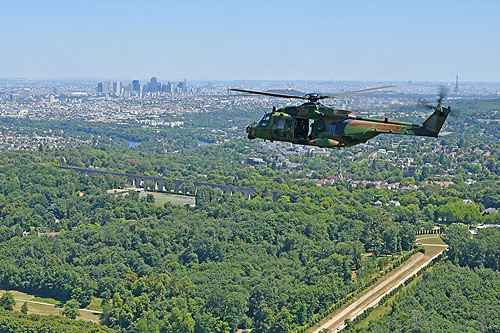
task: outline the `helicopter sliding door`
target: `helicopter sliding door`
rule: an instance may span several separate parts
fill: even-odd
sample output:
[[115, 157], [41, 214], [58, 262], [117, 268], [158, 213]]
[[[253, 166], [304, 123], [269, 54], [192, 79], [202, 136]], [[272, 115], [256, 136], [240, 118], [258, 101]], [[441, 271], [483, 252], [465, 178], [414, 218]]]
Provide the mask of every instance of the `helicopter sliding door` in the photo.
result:
[[293, 133], [292, 120], [289, 116], [282, 115], [275, 118], [275, 121], [273, 126], [274, 128], [273, 135], [274, 133], [274, 138], [278, 140], [289, 140], [293, 137]]
[[309, 126], [309, 119], [306, 119], [296, 118], [294, 132], [294, 138], [296, 139], [300, 139], [305, 140], [308, 138]]

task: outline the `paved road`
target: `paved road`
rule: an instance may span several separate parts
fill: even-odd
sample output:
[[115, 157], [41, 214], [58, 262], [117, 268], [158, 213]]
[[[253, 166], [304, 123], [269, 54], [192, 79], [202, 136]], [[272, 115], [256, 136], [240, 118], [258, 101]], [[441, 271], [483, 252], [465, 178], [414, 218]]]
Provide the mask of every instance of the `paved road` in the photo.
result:
[[[55, 305], [54, 304], [42, 302], [29, 300], [24, 299], [20, 299], [14, 298], [15, 301], [17, 301], [31, 303], [37, 304], [50, 306], [55, 307]], [[79, 311], [84, 311], [97, 314], [102, 314], [102, 312], [101, 311], [84, 309], [79, 309]]]
[[413, 257], [414, 258], [388, 276], [381, 282], [361, 296], [361, 297], [337, 314], [314, 331], [316, 333], [326, 328], [332, 331], [344, 328], [344, 321], [348, 318], [352, 320], [355, 318], [368, 308], [376, 306], [382, 298], [414, 275], [418, 273], [419, 270], [428, 265], [431, 261], [442, 253], [447, 245], [431, 244], [427, 245], [428, 246], [442, 246], [444, 249], [432, 257], [425, 260], [423, 254], [419, 253]]

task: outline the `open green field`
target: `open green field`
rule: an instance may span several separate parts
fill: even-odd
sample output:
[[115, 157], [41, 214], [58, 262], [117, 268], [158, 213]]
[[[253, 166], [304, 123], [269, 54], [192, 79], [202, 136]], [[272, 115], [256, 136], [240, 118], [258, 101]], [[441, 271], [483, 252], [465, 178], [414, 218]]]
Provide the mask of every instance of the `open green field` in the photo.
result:
[[[27, 302], [28, 310], [28, 314], [51, 315], [61, 315], [62, 308], [62, 304], [60, 301], [50, 298], [46, 298], [36, 297], [33, 295], [13, 290], [0, 290], [0, 295], [3, 295], [4, 292], [9, 291], [13, 296], [16, 302], [14, 309], [14, 311], [19, 311], [24, 302]], [[76, 318], [79, 319], [99, 323], [99, 314], [87, 311], [80, 310], [80, 315]], [[100, 299], [94, 299], [87, 309], [101, 311], [100, 305], [102, 300]], [[90, 308], [94, 304], [94, 308], [90, 309]]]
[[95, 311], [99, 311], [101, 312], [103, 311], [102, 306], [102, 298], [94, 297], [91, 302], [86, 308], [86, 309]]
[[[181, 195], [183, 194], [170, 193], [160, 192], [142, 191], [138, 193], [142, 197], [146, 196], [149, 194], [153, 195], [155, 200], [155, 204], [158, 206], [162, 206], [168, 202], [175, 206], [183, 206], [187, 204], [191, 205], [195, 205], [195, 197], [191, 196]], [[111, 193], [125, 195], [135, 190], [128, 188], [123, 189], [115, 189], [107, 190], [107, 193]]]
[[[52, 304], [56, 306], [62, 306], [63, 304], [63, 303], [57, 300], [50, 298], [38, 297], [36, 296], [32, 299], [30, 300], [39, 302]], [[17, 293], [24, 294], [24, 293], [17, 292]], [[25, 295], [27, 295], [26, 293]]]
[[417, 242], [421, 242], [423, 244], [431, 244], [444, 245], [444, 243], [440, 237], [437, 236], [439, 235], [419, 235], [416, 239]]
[[154, 192], [143, 192], [139, 195], [144, 196], [150, 194], [154, 195], [155, 203], [158, 206], [162, 206], [166, 203], [169, 202], [173, 205], [178, 206], [184, 206], [185, 204], [194, 205], [195, 203], [195, 199], [194, 197], [177, 194], [160, 193]]

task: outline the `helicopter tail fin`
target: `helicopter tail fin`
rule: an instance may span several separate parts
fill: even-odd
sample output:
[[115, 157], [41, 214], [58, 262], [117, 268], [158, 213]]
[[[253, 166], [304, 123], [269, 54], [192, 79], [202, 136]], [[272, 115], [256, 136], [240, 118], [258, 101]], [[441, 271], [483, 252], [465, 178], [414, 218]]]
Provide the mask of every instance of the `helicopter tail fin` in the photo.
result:
[[430, 117], [427, 118], [420, 127], [420, 131], [417, 131], [417, 135], [423, 136], [427, 136], [438, 137], [441, 129], [446, 119], [450, 113], [452, 111], [450, 107], [446, 108], [439, 106], [434, 108], [435, 110]]

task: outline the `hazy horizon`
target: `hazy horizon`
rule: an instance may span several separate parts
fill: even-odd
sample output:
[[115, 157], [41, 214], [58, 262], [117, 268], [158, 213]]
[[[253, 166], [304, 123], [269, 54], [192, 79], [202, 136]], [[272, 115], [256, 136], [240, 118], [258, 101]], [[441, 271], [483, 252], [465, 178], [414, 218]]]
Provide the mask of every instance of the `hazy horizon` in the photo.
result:
[[458, 73], [462, 82], [499, 82], [500, 70], [497, 64], [500, 57], [500, 44], [496, 43], [499, 24], [497, 18], [500, 2], [459, 3], [452, 1], [407, 3], [398, 1], [370, 2], [313, 1], [307, 4], [296, 1], [256, 2], [245, 4], [229, 1], [207, 3], [199, 1], [190, 3], [172, 2], [92, 1], [69, 3], [63, 1], [6, 3], [0, 15], [0, 28], [5, 31], [0, 40], [5, 49], [0, 55], [0, 77], [60, 79], [69, 78], [146, 78], [150, 77], [222, 81], [258, 80], [289, 81], [403, 81], [452, 82]]
[[[162, 82], [169, 81], [181, 81], [186, 80], [190, 82], [257, 82], [296, 83], [355, 83], [359, 82], [374, 83], [379, 82], [413, 84], [439, 84], [446, 83], [455, 84], [455, 77], [449, 80], [441, 80], [437, 81], [427, 80], [350, 80], [334, 80], [294, 79], [275, 79], [277, 80], [268, 79], [202, 79], [195, 78], [191, 79], [153, 76]], [[118, 77], [63, 77], [59, 78], [29, 77], [0, 77], [0, 81], [33, 81], [37, 82], [50, 81], [86, 81], [98, 83], [108, 81], [116, 81], [125, 82], [134, 80], [138, 80], [141, 82], [149, 82], [152, 77], [116, 78]], [[459, 78], [459, 84], [500, 84], [500, 81], [464, 81]]]

